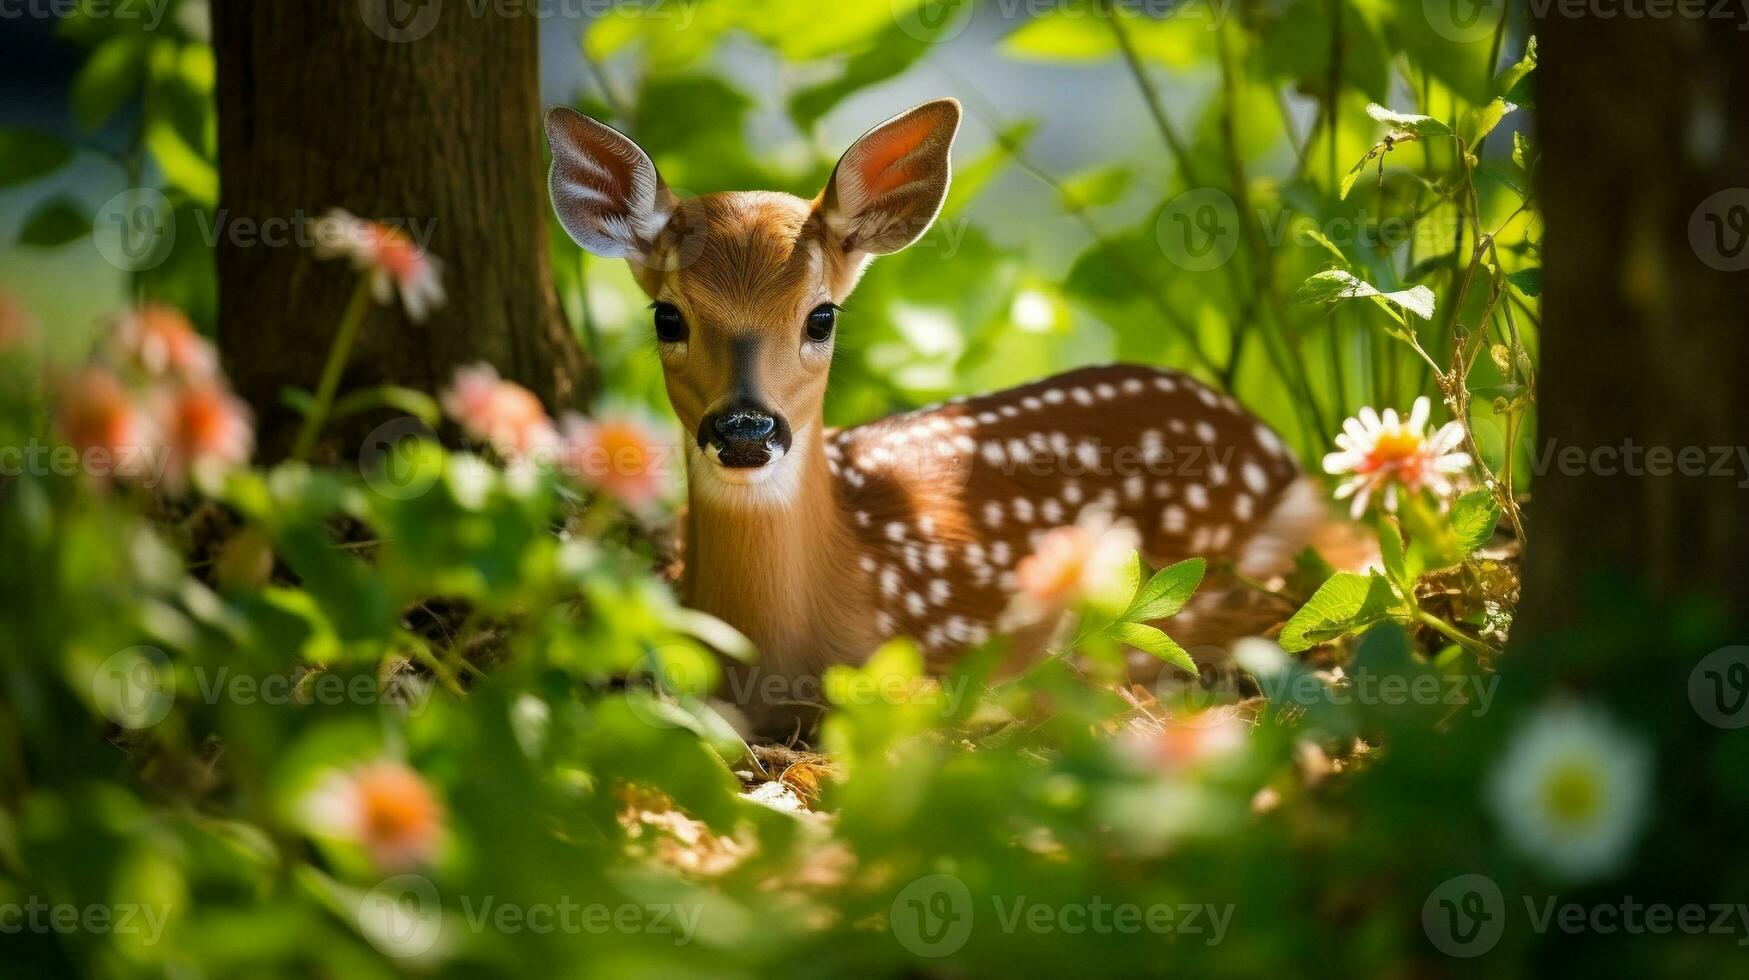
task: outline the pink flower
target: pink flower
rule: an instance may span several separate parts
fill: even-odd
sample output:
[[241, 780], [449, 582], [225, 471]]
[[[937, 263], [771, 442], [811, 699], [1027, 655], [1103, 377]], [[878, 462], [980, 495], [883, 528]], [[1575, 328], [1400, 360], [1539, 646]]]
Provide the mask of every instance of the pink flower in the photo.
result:
[[568, 413], [564, 420], [560, 460], [560, 469], [614, 497], [631, 510], [643, 510], [659, 500], [667, 489], [666, 468], [673, 457], [672, 447], [649, 425], [634, 416], [618, 415], [587, 418], [576, 413]]
[[1069, 605], [1099, 601], [1110, 595], [1119, 583], [1126, 565], [1139, 546], [1139, 537], [1131, 525], [1115, 522], [1104, 512], [1090, 509], [1073, 525], [1058, 527], [1045, 532], [1039, 539], [1033, 553], [1021, 559], [1014, 568], [1018, 592], [1007, 616], [1010, 622], [1038, 621], [1056, 613]]
[[119, 379], [108, 368], [92, 365], [84, 368], [61, 386], [56, 413], [56, 425], [63, 437], [79, 451], [84, 465], [90, 467], [92, 475], [104, 478], [111, 476], [137, 476], [149, 473], [152, 453], [159, 448], [160, 433], [152, 417], [137, 405]]
[[389, 304], [398, 290], [407, 315], [417, 323], [445, 302], [446, 296], [441, 279], [441, 263], [426, 252], [403, 231], [357, 217], [337, 207], [317, 222], [315, 250], [320, 258], [349, 258], [356, 269], [370, 276], [373, 295], [378, 303]]
[[388, 871], [405, 869], [431, 861], [442, 839], [445, 811], [422, 776], [401, 762], [383, 760], [328, 775], [304, 801], [303, 810], [310, 827], [319, 834], [362, 845], [380, 869]]
[[17, 349], [21, 349], [34, 344], [39, 333], [38, 327], [31, 315], [8, 294], [0, 291], [0, 354]]
[[1454, 448], [1464, 439], [1461, 423], [1450, 421], [1430, 436], [1426, 431], [1430, 408], [1428, 397], [1417, 398], [1408, 419], [1400, 419], [1395, 410], [1387, 407], [1382, 418], [1370, 407], [1362, 408], [1358, 416], [1344, 421], [1344, 432], [1335, 438], [1339, 451], [1325, 456], [1323, 464], [1326, 473], [1350, 475], [1335, 491], [1337, 500], [1353, 496], [1352, 513], [1357, 519], [1364, 513], [1373, 494], [1382, 489], [1385, 510], [1396, 511], [1398, 486], [1411, 494], [1426, 488], [1446, 497], [1454, 491], [1450, 476], [1462, 472], [1472, 463], [1469, 455]]
[[156, 394], [159, 427], [170, 450], [166, 479], [172, 487], [178, 487], [191, 472], [204, 482], [213, 482], [229, 469], [246, 464], [253, 450], [254, 438], [251, 413], [217, 378], [166, 387]]
[[1129, 730], [1121, 745], [1122, 753], [1140, 768], [1149, 771], [1173, 771], [1183, 769], [1230, 753], [1243, 746], [1250, 733], [1250, 725], [1226, 710], [1215, 709], [1167, 719], [1157, 731], [1140, 728]]
[[440, 401], [444, 410], [472, 438], [490, 443], [502, 456], [515, 460], [552, 447], [558, 440], [551, 420], [534, 394], [518, 384], [502, 380], [491, 366], [482, 363], [457, 369], [452, 385], [441, 394]]
[[109, 338], [109, 346], [122, 362], [135, 364], [153, 377], [172, 375], [191, 380], [209, 379], [218, 373], [218, 358], [212, 346], [181, 312], [167, 306], [148, 304], [117, 319]]

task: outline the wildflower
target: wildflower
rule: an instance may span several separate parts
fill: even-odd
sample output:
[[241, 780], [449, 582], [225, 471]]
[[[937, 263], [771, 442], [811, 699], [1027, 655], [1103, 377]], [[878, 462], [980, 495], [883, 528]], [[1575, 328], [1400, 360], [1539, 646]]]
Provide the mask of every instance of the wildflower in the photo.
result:
[[1214, 709], [1168, 719], [1157, 732], [1141, 728], [1131, 729], [1120, 744], [1122, 753], [1140, 768], [1147, 771], [1175, 771], [1226, 755], [1243, 746], [1249, 734], [1250, 726], [1230, 711]]
[[665, 492], [665, 465], [671, 454], [669, 445], [652, 427], [634, 416], [622, 414], [589, 418], [569, 412], [564, 419], [560, 461], [564, 471], [614, 497], [630, 510], [641, 510], [656, 502]]
[[1005, 618], [1012, 623], [1040, 621], [1073, 604], [1106, 601], [1122, 582], [1125, 568], [1139, 545], [1139, 537], [1131, 525], [1113, 522], [1105, 512], [1090, 510], [1075, 524], [1050, 529], [1040, 537], [1033, 553], [1021, 559], [1015, 569], [1018, 592]]
[[443, 304], [446, 298], [441, 279], [441, 263], [426, 252], [403, 231], [357, 217], [337, 207], [317, 222], [316, 251], [321, 258], [349, 258], [356, 270], [369, 274], [373, 296], [378, 303], [389, 304], [397, 291], [408, 316], [416, 322], [423, 321], [430, 312]]
[[56, 425], [63, 436], [80, 454], [82, 463], [96, 476], [137, 476], [147, 473], [152, 454], [159, 444], [159, 431], [151, 416], [137, 405], [116, 375], [106, 368], [93, 365], [84, 368], [62, 385], [56, 411]]
[[418, 772], [397, 761], [376, 761], [345, 772], [330, 773], [304, 801], [304, 815], [311, 828], [322, 835], [362, 845], [381, 870], [399, 870], [431, 861], [441, 841], [444, 813], [428, 784]]
[[205, 483], [215, 481], [224, 471], [247, 463], [253, 449], [254, 439], [251, 412], [217, 378], [166, 387], [156, 395], [158, 425], [169, 451], [166, 481], [177, 488], [190, 473]]
[[1645, 743], [1617, 728], [1610, 718], [1597, 709], [1569, 704], [1557, 704], [1544, 709], [1516, 734], [1494, 771], [1488, 790], [1491, 805], [1514, 845], [1527, 856], [1571, 879], [1592, 877], [1608, 871], [1621, 862], [1645, 822], [1648, 806], [1651, 759]]
[[519, 459], [557, 444], [557, 436], [552, 423], [538, 399], [524, 387], [502, 379], [491, 366], [482, 363], [457, 369], [452, 385], [441, 394], [440, 401], [444, 410], [470, 437], [490, 443], [501, 454], [508, 458]]
[[1352, 514], [1357, 518], [1364, 512], [1374, 493], [1382, 489], [1385, 510], [1396, 511], [1399, 487], [1412, 494], [1425, 487], [1444, 497], [1454, 492], [1449, 475], [1462, 472], [1472, 462], [1468, 454], [1455, 449], [1463, 437], [1462, 425], [1451, 421], [1429, 436], [1426, 431], [1430, 408], [1428, 397], [1417, 398], [1407, 419], [1400, 419], [1394, 409], [1386, 408], [1382, 418], [1370, 407], [1362, 408], [1358, 416], [1347, 419], [1335, 442], [1340, 451], [1326, 455], [1323, 464], [1327, 474], [1351, 474], [1336, 490], [1338, 500], [1353, 495]]
[[0, 291], [0, 354], [33, 344], [38, 334], [37, 324], [27, 311], [15, 302], [9, 294]]
[[166, 306], [150, 304], [117, 318], [108, 340], [109, 347], [122, 363], [134, 364], [153, 377], [171, 375], [190, 380], [204, 380], [215, 376], [218, 371], [218, 359], [212, 345], [200, 335], [182, 312]]

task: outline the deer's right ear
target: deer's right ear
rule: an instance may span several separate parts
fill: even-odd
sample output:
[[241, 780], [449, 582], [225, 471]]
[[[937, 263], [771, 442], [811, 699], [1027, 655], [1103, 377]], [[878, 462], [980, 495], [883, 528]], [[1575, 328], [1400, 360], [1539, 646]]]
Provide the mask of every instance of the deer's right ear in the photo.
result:
[[649, 256], [657, 237], [672, 215], [676, 200], [645, 153], [626, 136], [566, 106], [552, 108], [545, 117], [545, 128], [553, 155], [549, 183], [553, 206], [562, 226], [578, 245], [598, 257], [643, 259]]

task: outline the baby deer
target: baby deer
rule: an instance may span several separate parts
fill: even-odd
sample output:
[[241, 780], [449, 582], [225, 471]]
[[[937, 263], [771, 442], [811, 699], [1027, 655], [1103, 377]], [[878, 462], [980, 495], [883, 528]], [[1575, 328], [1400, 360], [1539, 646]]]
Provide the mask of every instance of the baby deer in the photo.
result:
[[[601, 257], [623, 257], [652, 303], [654, 333], [672, 406], [689, 433], [684, 602], [733, 624], [757, 645], [761, 663], [729, 684], [755, 727], [779, 732], [812, 715], [819, 674], [830, 664], [859, 664], [891, 636], [917, 639], [933, 669], [1002, 632], [1017, 664], [1037, 655], [1050, 636], [1050, 623], [1010, 629], [1002, 620], [1014, 588], [1014, 567], [1043, 532], [1095, 509], [1138, 530], [1144, 556], [1156, 565], [1199, 554], [1258, 579], [1281, 573], [1324, 523], [1325, 506], [1275, 432], [1226, 397], [1179, 373], [1132, 366], [1087, 367], [1021, 387], [838, 430], [825, 429], [822, 411], [839, 310], [872, 257], [898, 251], [922, 237], [940, 209], [949, 186], [949, 152], [961, 117], [958, 102], [944, 98], [918, 106], [875, 127], [850, 147], [815, 200], [756, 190], [678, 199], [641, 149], [625, 136], [568, 108], [554, 108], [545, 119], [553, 154], [550, 194], [561, 223], [580, 246]], [[1212, 575], [1190, 610], [1171, 621], [1170, 632], [1187, 648], [1234, 639], [1270, 624], [1228, 581]]]

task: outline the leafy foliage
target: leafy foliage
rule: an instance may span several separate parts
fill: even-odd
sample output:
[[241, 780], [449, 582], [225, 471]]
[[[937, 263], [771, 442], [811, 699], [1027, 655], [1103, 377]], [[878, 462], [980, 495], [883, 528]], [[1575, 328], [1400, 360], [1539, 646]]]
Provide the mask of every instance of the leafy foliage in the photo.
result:
[[[7, 975], [395, 976], [864, 974], [1419, 975], [1452, 971], [1422, 912], [1454, 875], [1484, 874], [1513, 898], [1562, 886], [1508, 851], [1481, 798], [1513, 723], [1557, 687], [1591, 690], [1738, 802], [1749, 797], [1740, 752], [1704, 743], [1686, 703], [1638, 696], [1649, 681], [1680, 691], [1690, 668], [1667, 643], [1703, 648], [1723, 631], [1707, 609], [1656, 610], [1633, 592], [1601, 594], [1595, 623], [1532, 657], [1496, 648], [1517, 584], [1495, 544], [1516, 521], [1534, 418], [1541, 232], [1529, 180], [1538, 156], [1527, 123], [1535, 46], [1506, 21], [1493, 38], [1455, 41], [1432, 28], [1418, 4], [1295, 0], [1208, 19], [1075, 2], [1001, 24], [1000, 52], [1034, 73], [1113, 69], [1162, 153], [1057, 175], [1033, 154], [1040, 120], [991, 118], [962, 145], [943, 222], [912, 249], [873, 264], [845, 315], [828, 413], [836, 424], [1111, 356], [1182, 367], [1234, 394], [1315, 462], [1347, 414], [1433, 395], [1462, 424], [1488, 482], [1441, 507], [1420, 495], [1374, 525], [1378, 571], [1339, 571], [1311, 552], [1283, 582], [1241, 583], [1233, 570], [1192, 557], [1145, 576], [1138, 560], [1030, 670], [1003, 674], [999, 645], [973, 651], [939, 677], [903, 639], [824, 678], [823, 755], [744, 743], [711, 698], [754, 651], [730, 629], [675, 602], [664, 515], [639, 520], [541, 468], [512, 468], [410, 436], [355, 470], [292, 463], [237, 472], [201, 500], [170, 500], [57, 473], [0, 478], [0, 702], [0, 901], [152, 911], [161, 930], [33, 930], [7, 937]], [[635, 134], [673, 185], [689, 193], [760, 186], [813, 195], [835, 159], [817, 132], [854, 97], [980, 40], [972, 3], [803, 4], [719, 0], [694, 6], [686, 27], [620, 4], [589, 25], [579, 50], [606, 78], [571, 100]], [[181, 20], [150, 36], [81, 9], [65, 31], [92, 51], [72, 94], [79, 125], [129, 127], [122, 167], [160, 182], [182, 222], [177, 257], [134, 284], [211, 322], [214, 286], [195, 224], [216, 198], [210, 50]], [[662, 404], [635, 286], [619, 264], [591, 261], [554, 234], [560, 295], [618, 401]], [[390, 864], [333, 821], [331, 783], [386, 760], [413, 773], [435, 809], [395, 796], [394, 827], [439, 827], [416, 862]], [[1283, 608], [1279, 644], [1251, 640], [1215, 664], [1174, 640], [1199, 591], [1242, 589]], [[1064, 269], [984, 227], [989, 201], [1016, 178], [1084, 233]], [[1494, 959], [1602, 969], [1668, 967], [1664, 949], [1508, 928]], [[1632, 894], [1680, 894], [1682, 872], [1732, 848], [1726, 832], [1657, 827], [1667, 855], [1628, 854]], [[0, 445], [51, 444], [36, 367], [0, 351]], [[31, 132], [0, 130], [0, 186], [24, 185], [68, 163], [73, 148]], [[753, 49], [783, 71], [784, 94], [758, 97], [724, 51]], [[436, 411], [422, 392], [361, 391], [332, 405], [389, 403], [430, 423]], [[1738, 953], [1727, 937], [1685, 937], [1680, 961], [1704, 969]], [[1143, 115], [1164, 79], [1198, 82], [1196, 103]], [[1670, 813], [1717, 804], [1694, 780], [1670, 776]], [[49, 247], [73, 234], [54, 204], [26, 235]], [[1161, 662], [1147, 690], [1122, 683], [1122, 666], [1138, 651]], [[750, 126], [776, 119], [794, 127], [782, 151], [748, 141]], [[1086, 926], [1103, 906], [1150, 915], [1136, 929]], [[1496, 75], [1497, 51], [1526, 54]]]

